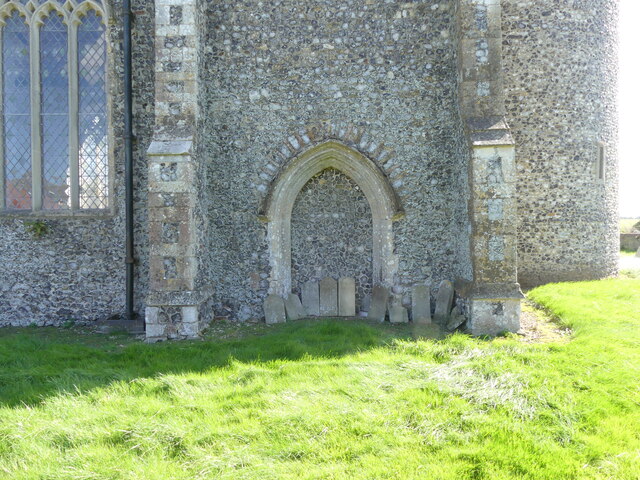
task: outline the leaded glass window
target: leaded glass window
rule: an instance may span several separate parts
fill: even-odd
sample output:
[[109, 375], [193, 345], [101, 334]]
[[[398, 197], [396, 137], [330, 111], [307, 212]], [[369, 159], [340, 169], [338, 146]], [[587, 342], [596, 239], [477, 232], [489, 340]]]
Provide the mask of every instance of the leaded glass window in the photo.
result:
[[2, 102], [0, 140], [0, 209], [7, 211], [59, 211], [102, 210], [109, 207], [106, 75], [107, 64], [105, 18], [100, 2], [89, 0], [0, 0], [1, 86]]
[[6, 208], [18, 210], [31, 208], [32, 180], [31, 155], [30, 78], [29, 55], [29, 31], [27, 25], [15, 11], [12, 16], [8, 18], [2, 31], [3, 87], [3, 112], [4, 168], [4, 194]]

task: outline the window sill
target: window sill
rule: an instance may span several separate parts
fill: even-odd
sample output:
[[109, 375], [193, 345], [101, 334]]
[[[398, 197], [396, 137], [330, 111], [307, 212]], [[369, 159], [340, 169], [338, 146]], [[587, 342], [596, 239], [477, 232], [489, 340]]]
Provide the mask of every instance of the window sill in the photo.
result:
[[4, 219], [74, 219], [74, 218], [107, 220], [115, 217], [115, 211], [112, 209], [102, 209], [100, 210], [63, 211], [17, 211], [6, 210], [0, 211], [0, 221]]

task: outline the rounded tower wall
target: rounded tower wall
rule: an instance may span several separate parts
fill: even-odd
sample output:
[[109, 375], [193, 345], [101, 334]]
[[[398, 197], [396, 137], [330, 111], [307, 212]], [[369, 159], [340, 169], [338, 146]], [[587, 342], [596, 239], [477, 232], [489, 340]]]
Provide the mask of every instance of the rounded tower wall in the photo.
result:
[[616, 104], [617, 82], [617, 2], [606, 0], [550, 0], [540, 1], [504, 0], [502, 14], [504, 79], [507, 117], [516, 142], [518, 215], [518, 277], [521, 284], [529, 286], [555, 281], [591, 279], [615, 274], [617, 270], [618, 246], [618, 218], [617, 111]]

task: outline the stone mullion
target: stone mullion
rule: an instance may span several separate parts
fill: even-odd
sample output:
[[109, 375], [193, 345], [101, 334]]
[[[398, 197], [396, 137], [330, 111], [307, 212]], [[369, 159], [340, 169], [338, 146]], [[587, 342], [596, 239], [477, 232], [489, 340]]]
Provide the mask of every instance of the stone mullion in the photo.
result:
[[31, 94], [31, 140], [32, 162], [32, 207], [34, 211], [38, 211], [42, 210], [42, 153], [41, 130], [41, 94], [40, 71], [40, 29], [43, 24], [41, 20], [34, 18], [30, 26], [30, 72]]
[[75, 21], [71, 21], [68, 27], [68, 59], [69, 81], [69, 159], [70, 179], [71, 211], [80, 209], [79, 198], [79, 108], [79, 94], [77, 36], [79, 22]]

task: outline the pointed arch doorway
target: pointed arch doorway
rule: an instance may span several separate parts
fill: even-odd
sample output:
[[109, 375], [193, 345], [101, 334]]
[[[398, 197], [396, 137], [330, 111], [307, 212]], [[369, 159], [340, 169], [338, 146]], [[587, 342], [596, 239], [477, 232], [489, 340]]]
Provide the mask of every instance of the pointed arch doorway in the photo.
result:
[[373, 284], [392, 287], [398, 267], [397, 257], [394, 253], [393, 222], [404, 216], [399, 201], [387, 178], [378, 166], [359, 152], [335, 140], [330, 140], [311, 148], [292, 159], [272, 183], [260, 213], [263, 220], [267, 222], [267, 238], [271, 271], [269, 282], [269, 293], [284, 296], [288, 295], [292, 290], [292, 272], [291, 221], [294, 205], [302, 189], [311, 179], [325, 170], [332, 169], [339, 171], [356, 184], [361, 190], [369, 204], [372, 219], [371, 272]]

